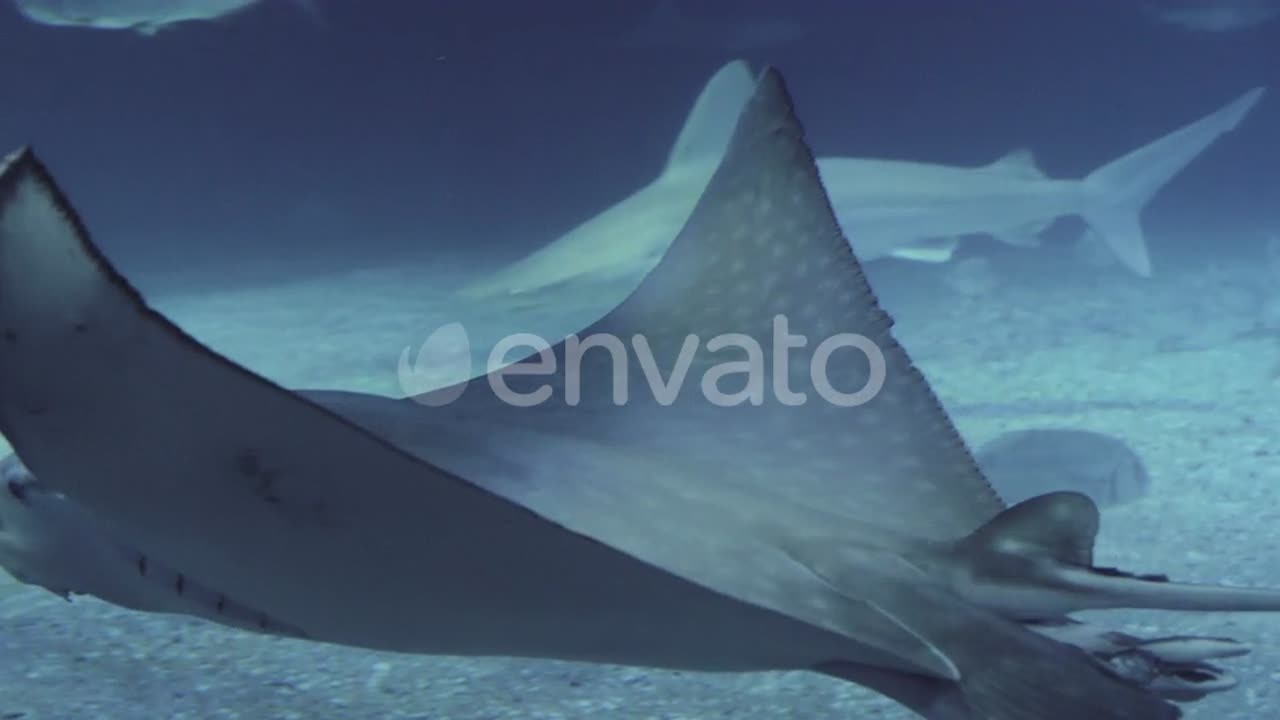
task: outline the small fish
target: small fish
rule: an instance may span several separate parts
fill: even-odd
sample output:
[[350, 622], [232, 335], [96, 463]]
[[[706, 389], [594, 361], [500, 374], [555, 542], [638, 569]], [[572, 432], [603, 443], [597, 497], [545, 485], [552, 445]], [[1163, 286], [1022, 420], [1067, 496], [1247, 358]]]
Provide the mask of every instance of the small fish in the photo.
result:
[[1002, 435], [982, 446], [975, 454], [979, 466], [1005, 502], [1011, 505], [1042, 494], [1065, 490], [1083, 493], [1103, 508], [1131, 502], [1145, 495], [1152, 482], [1141, 459], [1126, 442], [1114, 436], [1080, 429], [1037, 428], [1014, 431]]
[[[159, 31], [182, 23], [217, 20], [260, 4], [262, 0], [13, 0], [16, 9], [31, 22], [52, 26], [92, 28], [108, 30], [131, 30], [144, 35], [153, 35]], [[311, 12], [316, 12], [310, 0], [293, 0]]]

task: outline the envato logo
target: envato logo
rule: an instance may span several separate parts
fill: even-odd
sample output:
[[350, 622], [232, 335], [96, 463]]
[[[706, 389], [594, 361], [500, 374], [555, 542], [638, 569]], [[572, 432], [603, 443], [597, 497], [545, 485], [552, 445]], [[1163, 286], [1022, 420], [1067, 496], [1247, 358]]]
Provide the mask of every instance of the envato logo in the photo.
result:
[[[684, 390], [692, 367], [700, 351], [716, 353], [737, 349], [737, 359], [706, 363], [697, 386], [705, 399], [716, 406], [763, 405], [769, 389], [780, 404], [794, 406], [808, 402], [808, 392], [795, 392], [789, 385], [793, 378], [791, 351], [808, 347], [810, 338], [790, 332], [785, 315], [774, 317], [768, 364], [764, 347], [754, 336], [738, 333], [718, 334], [705, 342], [695, 335], [686, 335], [672, 366], [663, 374], [647, 337], [642, 334], [632, 335], [629, 343], [612, 334], [569, 335], [558, 353], [545, 338], [528, 332], [504, 336], [488, 353], [485, 376], [474, 380], [488, 382], [497, 398], [510, 405], [528, 407], [547, 402], [555, 393], [552, 382], [517, 390], [507, 382], [511, 376], [555, 376], [565, 404], [575, 407], [581, 400], [584, 355], [588, 351], [608, 353], [611, 361], [608, 370], [613, 404], [624, 405], [629, 401], [633, 377], [632, 362], [636, 362], [650, 394], [661, 405], [671, 405]], [[822, 338], [808, 358], [807, 375], [800, 375], [823, 401], [842, 407], [855, 407], [870, 401], [881, 391], [886, 378], [886, 361], [879, 347], [863, 334], [841, 333]], [[414, 362], [410, 363], [411, 347], [404, 348], [399, 357], [398, 378], [402, 392], [421, 403], [436, 406], [452, 403], [464, 393], [473, 376], [473, 351], [463, 324], [454, 322], [437, 329], [420, 345]], [[833, 387], [829, 370], [832, 358], [840, 350], [855, 350], [865, 358], [867, 372], [863, 386], [851, 392]], [[745, 377], [745, 386], [730, 393], [721, 389], [720, 381], [732, 377]], [[513, 356], [526, 358], [513, 364], [507, 358]], [[597, 373], [601, 365], [593, 364], [590, 372]]]

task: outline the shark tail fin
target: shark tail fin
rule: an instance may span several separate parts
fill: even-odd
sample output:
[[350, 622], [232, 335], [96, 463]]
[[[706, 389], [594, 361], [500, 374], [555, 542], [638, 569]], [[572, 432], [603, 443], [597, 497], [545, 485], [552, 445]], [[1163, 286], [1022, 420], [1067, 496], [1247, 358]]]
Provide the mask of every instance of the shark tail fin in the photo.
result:
[[1141, 277], [1151, 276], [1150, 259], [1139, 220], [1140, 211], [1163, 186], [1221, 135], [1235, 128], [1263, 94], [1263, 88], [1254, 88], [1219, 110], [1101, 167], [1083, 180], [1084, 196], [1081, 213], [1121, 262]]

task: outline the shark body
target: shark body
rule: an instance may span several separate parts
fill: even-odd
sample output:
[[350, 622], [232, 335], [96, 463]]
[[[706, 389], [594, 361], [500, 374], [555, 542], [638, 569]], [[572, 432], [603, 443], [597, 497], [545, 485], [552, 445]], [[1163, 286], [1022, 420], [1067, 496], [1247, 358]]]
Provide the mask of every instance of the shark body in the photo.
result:
[[[0, 163], [0, 429], [44, 486], [76, 503], [120, 543], [312, 640], [418, 653], [525, 656], [718, 671], [810, 669], [870, 686], [933, 720], [1161, 720], [1178, 716], [1173, 705], [1098, 663], [1089, 653], [1023, 625], [1088, 607], [1280, 610], [1280, 592], [1178, 584], [1092, 567], [1098, 509], [1084, 495], [1054, 492], [1007, 509], [987, 483], [923, 379], [894, 338], [833, 215], [780, 75], [768, 69], [747, 103], [723, 158], [675, 242], [631, 296], [582, 335], [644, 336], [660, 367], [673, 367], [689, 335], [732, 334], [767, 341], [778, 315], [792, 318], [792, 333], [812, 339], [862, 335], [883, 353], [884, 383], [867, 403], [714, 403], [695, 391], [615, 405], [611, 356], [587, 354], [573, 377], [565, 370], [566, 344], [550, 348], [551, 373], [491, 375], [444, 406], [347, 392], [305, 397], [276, 386], [203, 347], [149, 307], [99, 252], [49, 173], [28, 149]], [[845, 391], [863, 386], [873, 371], [847, 357], [827, 367], [826, 381]], [[725, 360], [704, 346], [682, 368], [705, 379]], [[499, 388], [525, 395], [552, 388], [544, 403], [507, 403]], [[812, 367], [820, 349], [797, 348], [795, 367]], [[791, 390], [815, 391], [814, 378], [796, 375]], [[556, 391], [581, 381], [576, 403]], [[633, 363], [624, 376], [636, 382], [648, 372]]]
[[[131, 30], [144, 35], [152, 35], [162, 30], [186, 23], [216, 20], [239, 13], [259, 3], [263, 0], [12, 0], [20, 13], [32, 22], [57, 27], [76, 27], [106, 30]], [[311, 0], [293, 0], [312, 12]]]
[[[1035, 245], [1037, 234], [1059, 216], [1082, 215], [1114, 254], [1128, 268], [1142, 277], [1152, 274], [1151, 262], [1139, 220], [1140, 211], [1161, 187], [1224, 133], [1233, 130], [1263, 94], [1256, 88], [1215, 112], [1104, 166], [1082, 179], [1052, 179], [1038, 169], [1030, 153], [1020, 149], [983, 166], [965, 167], [873, 158], [821, 157], [816, 161], [837, 218], [861, 261], [892, 257], [929, 262], [948, 261], [964, 235], [988, 234], [1014, 245]], [[661, 174], [653, 182], [523, 259], [475, 281], [462, 292], [472, 298], [527, 293], [570, 281], [639, 278], [656, 264], [684, 223], [722, 155], [732, 120], [748, 98], [752, 79], [745, 62], [734, 61], [715, 74], [700, 95]]]

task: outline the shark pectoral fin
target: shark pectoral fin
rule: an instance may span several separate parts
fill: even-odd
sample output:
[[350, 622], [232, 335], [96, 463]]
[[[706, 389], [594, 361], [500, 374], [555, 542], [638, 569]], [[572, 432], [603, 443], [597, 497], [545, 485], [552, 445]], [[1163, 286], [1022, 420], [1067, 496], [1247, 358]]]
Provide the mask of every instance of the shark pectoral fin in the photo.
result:
[[960, 240], [955, 237], [945, 237], [920, 240], [907, 246], [896, 248], [888, 254], [892, 257], [918, 262], [935, 263], [944, 263], [950, 260], [958, 246]]
[[1020, 225], [1001, 231], [992, 234], [1001, 243], [1016, 247], [1032, 248], [1041, 246], [1041, 234], [1052, 222], [1037, 221]]

